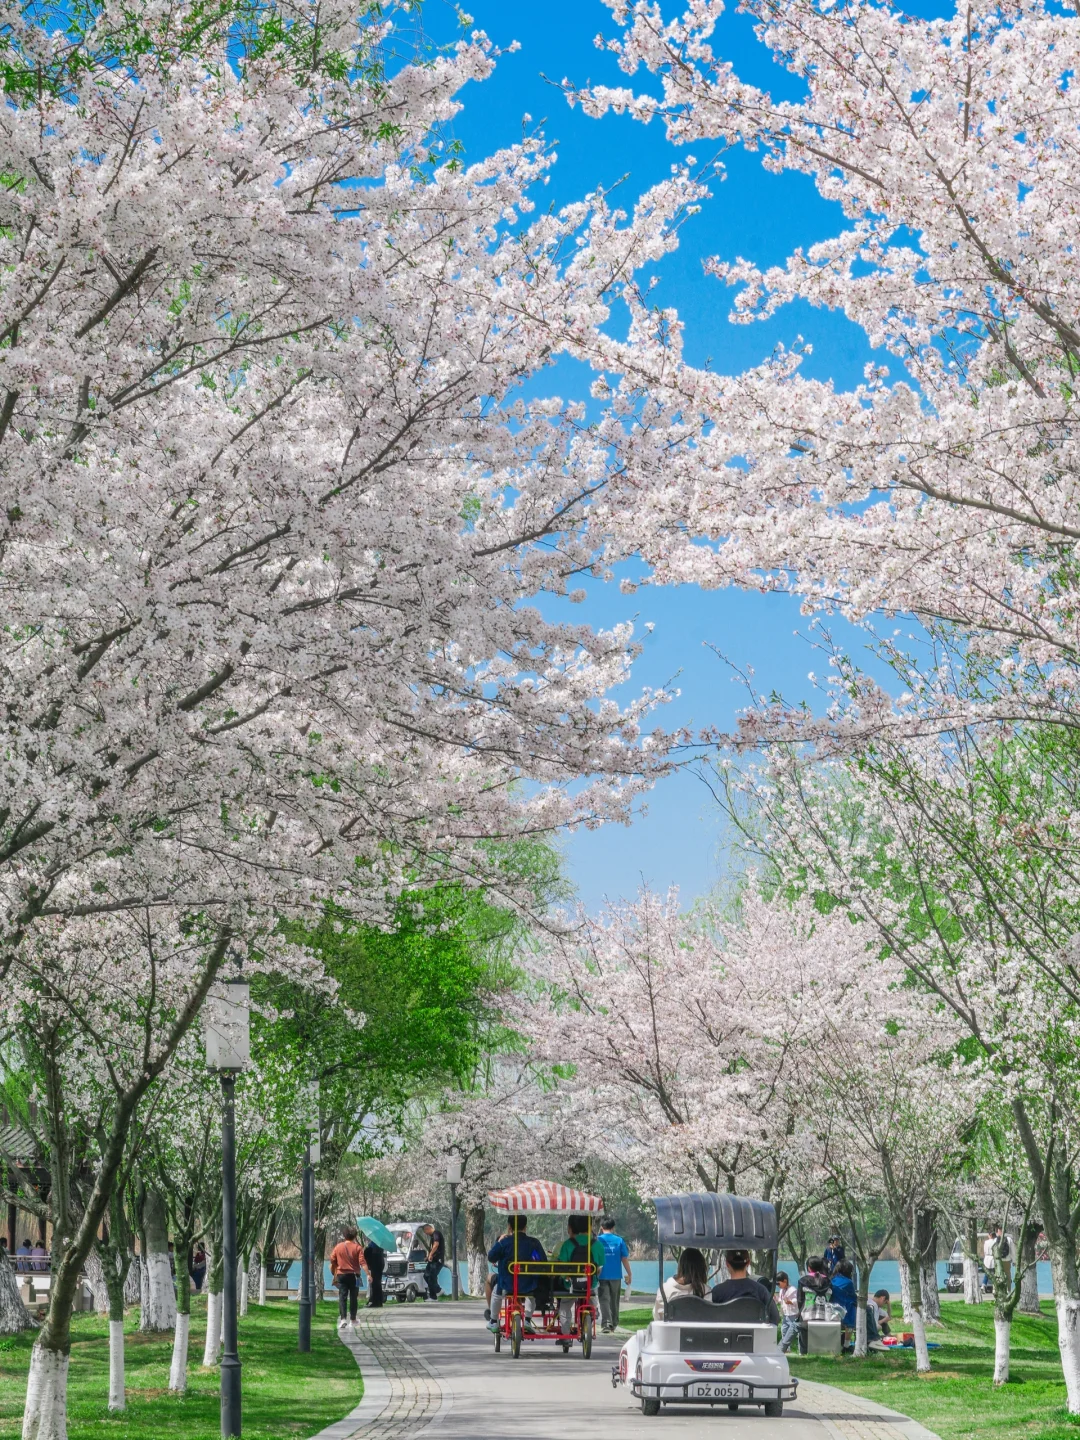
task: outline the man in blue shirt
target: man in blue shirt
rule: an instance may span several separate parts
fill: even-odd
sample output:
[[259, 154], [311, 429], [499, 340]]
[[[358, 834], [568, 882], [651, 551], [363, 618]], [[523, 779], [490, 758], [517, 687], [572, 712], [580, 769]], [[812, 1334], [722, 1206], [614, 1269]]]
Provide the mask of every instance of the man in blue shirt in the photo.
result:
[[628, 1287], [632, 1279], [627, 1243], [615, 1232], [615, 1220], [606, 1216], [601, 1223], [601, 1230], [598, 1238], [605, 1251], [605, 1260], [600, 1272], [597, 1289], [601, 1315], [601, 1329], [605, 1332], [613, 1332], [618, 1325], [623, 1273]]
[[[497, 1267], [497, 1282], [491, 1305], [491, 1317], [487, 1328], [493, 1332], [498, 1330], [503, 1297], [514, 1292], [513, 1264], [531, 1260], [542, 1261], [546, 1259], [546, 1253], [540, 1241], [525, 1232], [525, 1215], [511, 1215], [508, 1222], [508, 1234], [497, 1240], [488, 1253], [488, 1260]], [[538, 1285], [537, 1276], [519, 1275], [517, 1281], [517, 1293], [524, 1299], [525, 1324], [531, 1329], [531, 1317], [535, 1306], [534, 1295]]]

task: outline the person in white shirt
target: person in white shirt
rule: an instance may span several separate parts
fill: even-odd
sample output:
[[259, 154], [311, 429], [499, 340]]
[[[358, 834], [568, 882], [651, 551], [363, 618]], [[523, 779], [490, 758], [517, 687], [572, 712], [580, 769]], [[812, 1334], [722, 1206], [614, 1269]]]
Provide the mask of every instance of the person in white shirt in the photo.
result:
[[708, 1289], [708, 1271], [704, 1255], [695, 1246], [682, 1249], [676, 1274], [665, 1281], [657, 1293], [653, 1308], [654, 1320], [664, 1320], [664, 1299], [671, 1300], [683, 1295], [695, 1295], [704, 1300], [709, 1300]]
[[787, 1272], [777, 1272], [776, 1285], [777, 1300], [781, 1315], [781, 1349], [786, 1353], [797, 1336], [799, 1311], [797, 1288], [791, 1284]]

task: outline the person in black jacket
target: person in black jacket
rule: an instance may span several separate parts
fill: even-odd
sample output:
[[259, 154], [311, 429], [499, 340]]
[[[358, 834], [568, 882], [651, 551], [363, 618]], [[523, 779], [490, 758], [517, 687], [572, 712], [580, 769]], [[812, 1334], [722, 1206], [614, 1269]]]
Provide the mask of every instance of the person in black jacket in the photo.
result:
[[768, 1321], [775, 1325], [780, 1325], [780, 1316], [771, 1291], [763, 1284], [749, 1275], [750, 1253], [742, 1248], [725, 1251], [724, 1256], [730, 1278], [716, 1285], [711, 1293], [714, 1305], [741, 1298], [752, 1298], [761, 1301]]
[[371, 1240], [364, 1247], [364, 1257], [368, 1267], [369, 1281], [369, 1289], [367, 1303], [369, 1307], [378, 1308], [384, 1304], [384, 1295], [382, 1283], [385, 1266], [385, 1251]]

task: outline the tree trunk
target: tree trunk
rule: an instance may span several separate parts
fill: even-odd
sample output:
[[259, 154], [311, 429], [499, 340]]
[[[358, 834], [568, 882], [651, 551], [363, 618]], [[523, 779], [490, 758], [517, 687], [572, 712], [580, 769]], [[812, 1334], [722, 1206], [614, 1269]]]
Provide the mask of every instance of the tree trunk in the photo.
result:
[[95, 1312], [100, 1315], [108, 1315], [110, 1306], [109, 1293], [105, 1277], [102, 1258], [95, 1247], [88, 1255], [84, 1265], [84, 1273], [90, 1285]]
[[930, 1365], [923, 1311], [923, 1299], [921, 1287], [921, 1267], [917, 1262], [917, 1257], [913, 1256], [907, 1266], [909, 1285], [909, 1297], [911, 1309], [911, 1321], [915, 1348], [917, 1373], [929, 1373]]
[[485, 1236], [485, 1208], [483, 1204], [471, 1203], [466, 1207], [465, 1224], [465, 1234], [468, 1277], [468, 1293], [475, 1296], [484, 1296], [489, 1269]]
[[867, 1312], [871, 1266], [867, 1264], [860, 1264], [858, 1271], [856, 1319], [854, 1354], [856, 1358], [865, 1357], [868, 1353]]
[[148, 1190], [144, 1207], [144, 1229], [146, 1248], [143, 1256], [145, 1287], [142, 1297], [141, 1331], [155, 1333], [171, 1331], [175, 1325], [176, 1305], [169, 1257], [166, 1212], [163, 1198], [157, 1190]]
[[898, 1263], [901, 1288], [901, 1304], [904, 1321], [910, 1325], [912, 1319], [912, 1307], [910, 1273], [907, 1263], [901, 1258]]
[[1080, 1414], [1080, 1277], [1077, 1272], [1076, 1258], [1067, 1235], [1063, 1235], [1058, 1243], [1050, 1239], [1050, 1254], [1058, 1328], [1058, 1343], [1067, 1394], [1067, 1409], [1070, 1414]]
[[1018, 1306], [1020, 1313], [1031, 1315], [1041, 1315], [1037, 1271], [1036, 1248], [1037, 1239], [1041, 1229], [1039, 1225], [1029, 1223], [1024, 1229], [1020, 1238], [1019, 1263], [1022, 1268], [1021, 1288]]
[[186, 1390], [186, 1383], [190, 1328], [190, 1311], [178, 1311], [176, 1321], [168, 1387], [171, 1392], [183, 1394]]
[[261, 1307], [267, 1304], [267, 1278], [268, 1268], [265, 1260], [261, 1260], [259, 1268], [258, 1289], [258, 1302]]
[[940, 1300], [936, 1266], [937, 1243], [936, 1210], [921, 1208], [915, 1211], [914, 1241], [919, 1257], [923, 1320], [926, 1325], [941, 1326]]
[[138, 1257], [133, 1252], [129, 1252], [129, 1261], [124, 1284], [123, 1297], [125, 1305], [141, 1303], [142, 1294], [142, 1267]]
[[1005, 1384], [1009, 1380], [1011, 1319], [995, 1308], [995, 1355], [993, 1381], [994, 1386]]
[[217, 1365], [221, 1345], [222, 1291], [208, 1291], [207, 1300], [207, 1325], [203, 1361], [203, 1367], [211, 1367]]
[[22, 1440], [67, 1440], [66, 1413], [67, 1379], [69, 1364], [69, 1353], [44, 1346], [38, 1341], [32, 1351], [25, 1401]]
[[207, 1325], [203, 1361], [204, 1368], [218, 1364], [221, 1341], [223, 1274], [223, 1263], [222, 1246], [215, 1237], [214, 1249], [208, 1255], [207, 1284]]
[[109, 1382], [108, 1407], [109, 1411], [123, 1411], [126, 1407], [124, 1328], [123, 1318], [117, 1319], [109, 1319]]
[[978, 1252], [978, 1236], [977, 1221], [974, 1215], [969, 1215], [965, 1226], [963, 1271], [964, 1279], [964, 1304], [980, 1304], [982, 1300], [982, 1290], [979, 1267]]
[[168, 1388], [175, 1393], [184, 1393], [186, 1389], [187, 1366], [189, 1349], [190, 1323], [191, 1279], [189, 1262], [190, 1248], [186, 1244], [177, 1273], [177, 1312]]
[[19, 1293], [16, 1275], [6, 1255], [0, 1253], [0, 1335], [15, 1335], [33, 1327], [35, 1323], [24, 1305]]

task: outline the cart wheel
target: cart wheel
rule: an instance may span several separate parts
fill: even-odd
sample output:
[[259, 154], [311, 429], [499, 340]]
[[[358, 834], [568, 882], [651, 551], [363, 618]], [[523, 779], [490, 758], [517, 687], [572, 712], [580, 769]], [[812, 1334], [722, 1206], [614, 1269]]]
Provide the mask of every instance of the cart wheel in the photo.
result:
[[499, 1353], [501, 1349], [501, 1343], [502, 1337], [501, 1330], [496, 1330], [494, 1334], [494, 1349], [496, 1353]]
[[405, 1298], [408, 1303], [414, 1303], [419, 1297], [419, 1292], [415, 1286], [409, 1286], [406, 1291]]
[[581, 1332], [582, 1354], [583, 1359], [587, 1360], [591, 1357], [593, 1337], [593, 1318], [591, 1312], [586, 1310], [581, 1316]]
[[511, 1352], [514, 1359], [519, 1358], [521, 1349], [523, 1328], [520, 1312], [515, 1311], [511, 1318], [510, 1338]]
[[649, 1398], [643, 1397], [641, 1403], [641, 1409], [643, 1414], [647, 1416], [657, 1416], [660, 1412], [660, 1400], [655, 1398]]
[[395, 1294], [394, 1298], [397, 1303], [405, 1303], [406, 1298], [405, 1294]]
[[730, 1412], [737, 1412], [739, 1408], [739, 1403], [736, 1401], [729, 1401], [727, 1407]]
[[783, 1400], [765, 1402], [763, 1409], [763, 1413], [766, 1418], [782, 1418], [783, 1414]]
[[571, 1348], [571, 1342], [567, 1341], [557, 1342], [560, 1344], [564, 1354], [568, 1354]]

